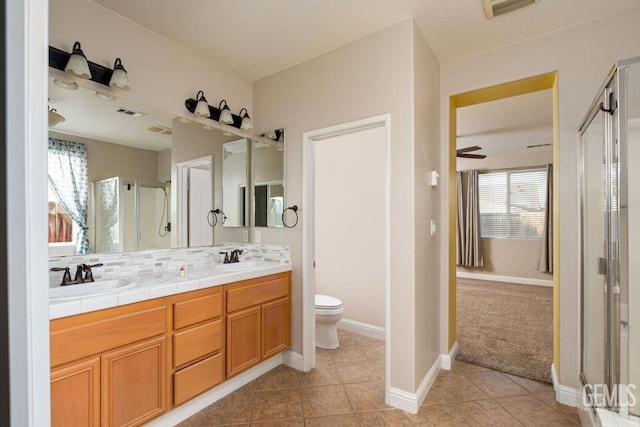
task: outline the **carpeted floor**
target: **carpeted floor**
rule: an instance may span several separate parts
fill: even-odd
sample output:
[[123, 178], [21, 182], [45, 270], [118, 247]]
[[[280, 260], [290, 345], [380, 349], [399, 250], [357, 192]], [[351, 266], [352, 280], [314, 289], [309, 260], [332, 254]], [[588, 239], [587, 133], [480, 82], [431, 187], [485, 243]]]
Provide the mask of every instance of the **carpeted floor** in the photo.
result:
[[553, 355], [553, 340], [552, 317], [553, 299], [551, 287], [534, 286], [458, 278], [457, 284], [457, 341], [459, 346], [457, 359], [478, 365], [523, 377], [551, 383], [551, 367]]

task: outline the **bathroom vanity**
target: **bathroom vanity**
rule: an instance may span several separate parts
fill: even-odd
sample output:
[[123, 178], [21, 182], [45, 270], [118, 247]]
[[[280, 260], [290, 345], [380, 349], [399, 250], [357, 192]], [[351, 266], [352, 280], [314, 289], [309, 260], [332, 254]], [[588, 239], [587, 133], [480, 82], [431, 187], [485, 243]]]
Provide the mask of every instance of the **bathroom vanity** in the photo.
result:
[[[235, 272], [208, 276], [204, 272], [196, 279], [180, 281], [174, 284], [148, 282], [139, 286], [138, 293], [147, 288], [148, 299], [54, 319], [50, 323], [51, 349], [51, 401], [53, 426], [85, 425], [98, 426], [140, 425], [162, 414], [234, 376], [288, 348], [290, 343], [290, 264], [273, 263], [244, 273]], [[152, 290], [174, 286], [175, 293], [160, 297]]]

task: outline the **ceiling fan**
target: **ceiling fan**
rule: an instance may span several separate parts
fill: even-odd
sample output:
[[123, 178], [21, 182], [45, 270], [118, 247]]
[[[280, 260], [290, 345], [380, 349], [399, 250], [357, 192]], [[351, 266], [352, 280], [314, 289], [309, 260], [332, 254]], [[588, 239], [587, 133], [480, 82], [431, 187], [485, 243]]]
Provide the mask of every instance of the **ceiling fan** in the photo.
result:
[[470, 154], [469, 152], [480, 150], [482, 149], [481, 147], [477, 146], [471, 146], [469, 147], [462, 148], [456, 150], [456, 156], [461, 158], [482, 159], [486, 158], [488, 156], [481, 154]]

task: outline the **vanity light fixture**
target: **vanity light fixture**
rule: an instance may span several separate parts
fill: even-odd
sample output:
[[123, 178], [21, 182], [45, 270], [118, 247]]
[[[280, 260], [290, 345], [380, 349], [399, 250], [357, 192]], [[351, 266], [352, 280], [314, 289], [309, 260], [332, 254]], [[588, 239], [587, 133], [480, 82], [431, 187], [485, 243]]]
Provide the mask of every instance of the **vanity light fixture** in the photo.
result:
[[80, 43], [76, 41], [73, 46], [73, 49], [68, 61], [64, 69], [65, 72], [77, 77], [87, 79], [91, 79], [92, 77], [89, 67], [87, 59], [83, 51], [82, 51]]
[[116, 99], [116, 97], [106, 93], [98, 91], [96, 91], [95, 94], [96, 97], [104, 100], [115, 101]]
[[51, 127], [55, 126], [60, 123], [66, 121], [65, 117], [60, 114], [54, 109], [49, 108], [48, 113], [48, 117], [49, 127]]
[[120, 58], [116, 58], [114, 65], [114, 67], [109, 84], [110, 87], [114, 87], [123, 90], [130, 90], [129, 81], [126, 69], [123, 66]]
[[54, 79], [53, 81], [54, 85], [61, 88], [61, 89], [68, 90], [78, 90], [79, 88], [78, 84], [75, 82], [66, 81], [64, 80]]
[[203, 91], [198, 91], [196, 98], [196, 103], [197, 103], [195, 107], [194, 114], [199, 115], [203, 117], [210, 117], [211, 115], [209, 107]]
[[231, 112], [228, 105], [227, 104], [226, 100], [223, 99], [219, 104], [218, 109], [220, 110], [220, 114], [219, 121], [220, 122], [227, 124], [233, 124], [234, 122]]
[[[188, 111], [196, 115], [203, 117], [207, 117], [212, 120], [217, 121], [239, 129], [248, 130], [253, 128], [250, 117], [246, 108], [240, 109], [240, 115], [236, 115], [232, 113], [225, 99], [220, 102], [218, 108], [208, 105], [207, 101], [202, 90], [198, 92], [195, 99], [189, 98], [185, 100], [185, 106]], [[221, 129], [224, 135], [234, 135]]]
[[[241, 123], [240, 128], [243, 129], [248, 130], [253, 129], [253, 125], [252, 124], [251, 119], [246, 108], [242, 108], [239, 113], [239, 115], [241, 118]], [[243, 116], [243, 112], [244, 110], [244, 114]]]

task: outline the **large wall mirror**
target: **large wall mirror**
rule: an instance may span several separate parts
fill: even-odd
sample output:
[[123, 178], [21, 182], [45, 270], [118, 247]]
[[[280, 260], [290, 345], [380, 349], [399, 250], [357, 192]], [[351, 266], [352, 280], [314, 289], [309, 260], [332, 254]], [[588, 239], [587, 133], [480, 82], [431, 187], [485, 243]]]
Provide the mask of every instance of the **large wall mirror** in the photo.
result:
[[224, 212], [224, 216], [223, 227], [244, 227], [248, 225], [248, 190], [247, 186], [248, 178], [248, 144], [247, 139], [242, 139], [223, 144], [222, 181], [222, 189]]
[[[245, 241], [242, 227], [247, 226], [247, 142], [237, 135], [181, 118], [176, 118], [164, 112], [66, 82], [52, 69], [49, 88], [50, 125], [49, 130], [49, 256], [71, 255], [82, 253], [110, 253]], [[193, 202], [189, 216], [182, 215], [178, 208], [183, 183], [177, 176], [177, 164], [210, 156], [210, 163], [193, 167], [193, 179], [203, 178], [201, 199]], [[199, 228], [206, 239], [178, 239], [179, 231]], [[227, 216], [224, 227], [221, 214], [219, 223], [211, 227], [212, 211], [217, 209]], [[235, 154], [226, 168], [225, 147]], [[222, 188], [235, 188], [235, 196], [228, 190], [229, 201]], [[244, 158], [244, 184], [240, 177]], [[244, 140], [244, 155], [240, 152]]]
[[253, 180], [254, 202], [254, 219], [253, 226], [258, 227], [283, 227], [282, 214], [285, 207], [285, 129], [280, 129], [265, 133], [253, 139]]

